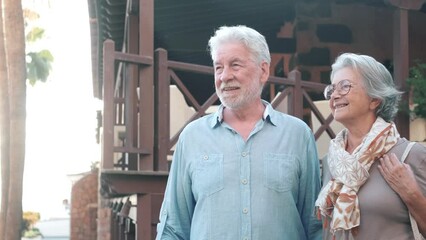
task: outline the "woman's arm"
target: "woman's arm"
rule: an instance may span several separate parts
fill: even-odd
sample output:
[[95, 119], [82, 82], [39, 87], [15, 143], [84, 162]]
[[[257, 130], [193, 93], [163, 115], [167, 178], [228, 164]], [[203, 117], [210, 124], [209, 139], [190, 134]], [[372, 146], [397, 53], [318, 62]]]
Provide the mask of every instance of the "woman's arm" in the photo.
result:
[[413, 172], [411, 168], [408, 164], [402, 163], [400, 162], [394, 153], [388, 155], [384, 155], [380, 160], [379, 170], [388, 184], [401, 198], [407, 206], [411, 214], [417, 222], [419, 229], [420, 233], [424, 236], [426, 236], [426, 198], [423, 194], [416, 180]]

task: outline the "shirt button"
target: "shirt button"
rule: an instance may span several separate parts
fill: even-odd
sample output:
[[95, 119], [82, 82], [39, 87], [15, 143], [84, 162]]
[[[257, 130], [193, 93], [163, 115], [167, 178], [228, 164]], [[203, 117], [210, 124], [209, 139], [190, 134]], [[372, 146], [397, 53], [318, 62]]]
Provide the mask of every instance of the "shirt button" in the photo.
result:
[[203, 158], [204, 160], [208, 160], [208, 156], [206, 155], [204, 155]]
[[244, 237], [243, 240], [249, 240], [249, 238], [248, 237]]
[[242, 179], [241, 182], [242, 184], [246, 185], [248, 183], [247, 179]]
[[243, 211], [244, 214], [247, 214], [248, 213], [248, 209], [246, 208], [244, 208]]
[[241, 156], [242, 155], [244, 157], [248, 156], [247, 155], [247, 152], [242, 152]]

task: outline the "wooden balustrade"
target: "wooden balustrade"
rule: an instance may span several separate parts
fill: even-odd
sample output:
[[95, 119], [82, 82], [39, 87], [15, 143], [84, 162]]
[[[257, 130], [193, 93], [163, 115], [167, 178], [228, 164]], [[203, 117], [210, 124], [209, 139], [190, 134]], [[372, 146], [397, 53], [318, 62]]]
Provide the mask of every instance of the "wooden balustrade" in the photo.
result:
[[[138, 55], [116, 52], [112, 41], [108, 40], [104, 44], [104, 106], [103, 129], [103, 145], [102, 168], [110, 170], [117, 169], [131, 171], [168, 171], [168, 157], [173, 153], [172, 148], [176, 143], [180, 133], [186, 124], [206, 114], [206, 110], [219, 100], [214, 92], [205, 102], [200, 103], [187, 88], [176, 72], [186, 72], [209, 75], [214, 82], [214, 71], [212, 67], [186, 63], [168, 60], [167, 51], [163, 49], [156, 49], [154, 59]], [[301, 80], [301, 74], [296, 69], [289, 73], [287, 78], [271, 76], [266, 84], [273, 84], [275, 88], [283, 89], [272, 99], [268, 99], [274, 108], [283, 103], [284, 99], [287, 99], [287, 113], [303, 119], [304, 107], [308, 106], [322, 126], [314, 133], [317, 140], [325, 131], [330, 137], [336, 136], [329, 124], [333, 121], [332, 115], [324, 117], [315, 105], [310, 96], [312, 92], [321, 93], [326, 85]], [[174, 136], [170, 136], [170, 84], [175, 84], [193, 108], [195, 112]], [[152, 89], [140, 83], [145, 80], [138, 74], [146, 67], [154, 67], [154, 77]], [[140, 141], [145, 135], [153, 136], [153, 145], [143, 145]], [[142, 156], [148, 156], [153, 162], [152, 167], [143, 168]], [[118, 146], [114, 144], [114, 139], [118, 138], [117, 126], [123, 126], [120, 140], [122, 144]], [[143, 124], [143, 117], [151, 117], [149, 113], [153, 113], [154, 120], [152, 125]], [[141, 109], [142, 101], [152, 101], [153, 109]], [[126, 169], [121, 162], [117, 164], [116, 154], [122, 154], [121, 160], [126, 159], [125, 163], [132, 167]], [[153, 99], [144, 98], [145, 95], [152, 95]]]

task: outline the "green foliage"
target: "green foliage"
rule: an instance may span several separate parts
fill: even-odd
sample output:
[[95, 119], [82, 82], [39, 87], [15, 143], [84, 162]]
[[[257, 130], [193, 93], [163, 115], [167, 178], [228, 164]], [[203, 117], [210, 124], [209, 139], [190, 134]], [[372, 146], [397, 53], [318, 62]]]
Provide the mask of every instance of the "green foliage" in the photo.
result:
[[414, 108], [412, 111], [416, 117], [426, 118], [426, 64], [416, 60], [416, 65], [410, 68], [410, 75], [407, 80], [408, 86], [411, 86]]
[[21, 228], [22, 236], [28, 238], [34, 238], [41, 235], [41, 234], [38, 229], [33, 227], [40, 219], [40, 213], [36, 212], [24, 212], [23, 215], [21, 226]]
[[40, 229], [34, 228], [33, 229], [27, 230], [22, 233], [22, 236], [26, 238], [34, 238], [38, 237], [42, 235], [39, 230]]
[[26, 41], [29, 42], [36, 42], [38, 40], [43, 38], [45, 30], [39, 27], [33, 27], [26, 36]]
[[34, 43], [43, 39], [45, 31], [44, 29], [36, 26], [32, 27], [32, 22], [36, 22], [40, 17], [39, 14], [34, 11], [28, 9], [24, 9], [25, 27], [30, 29], [26, 35], [26, 45], [27, 51], [26, 56], [27, 78], [32, 86], [38, 81], [46, 82], [52, 68], [51, 64], [54, 59], [50, 51], [45, 49], [38, 51], [33, 51]]
[[31, 85], [35, 84], [37, 80], [41, 80], [42, 82], [46, 82], [47, 79], [51, 70], [51, 64], [53, 60], [53, 56], [51, 55], [50, 51], [46, 50], [41, 50], [43, 51], [35, 52], [31, 52], [27, 53], [27, 77]]

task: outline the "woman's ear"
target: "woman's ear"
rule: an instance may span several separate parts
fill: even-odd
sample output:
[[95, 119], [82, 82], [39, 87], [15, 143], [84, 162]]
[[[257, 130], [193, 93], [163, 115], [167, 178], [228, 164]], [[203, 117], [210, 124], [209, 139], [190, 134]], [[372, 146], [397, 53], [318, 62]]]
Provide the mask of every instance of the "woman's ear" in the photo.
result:
[[372, 98], [370, 104], [370, 109], [375, 109], [381, 104], [381, 100], [376, 98]]

